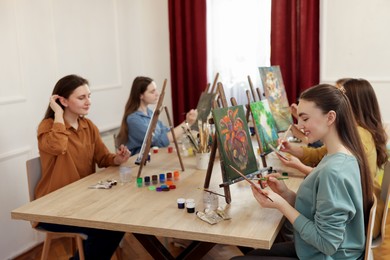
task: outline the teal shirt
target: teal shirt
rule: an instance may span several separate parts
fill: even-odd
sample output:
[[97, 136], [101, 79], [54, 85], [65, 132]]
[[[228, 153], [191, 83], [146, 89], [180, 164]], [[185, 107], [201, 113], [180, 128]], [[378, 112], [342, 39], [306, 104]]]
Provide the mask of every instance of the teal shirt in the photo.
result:
[[355, 157], [341, 153], [325, 156], [316, 168], [307, 176], [297, 192], [295, 207], [300, 213], [293, 225], [294, 229], [295, 246], [297, 254], [300, 259], [363, 259], [365, 244], [365, 233], [362, 192], [361, 188], [360, 173], [358, 163]]

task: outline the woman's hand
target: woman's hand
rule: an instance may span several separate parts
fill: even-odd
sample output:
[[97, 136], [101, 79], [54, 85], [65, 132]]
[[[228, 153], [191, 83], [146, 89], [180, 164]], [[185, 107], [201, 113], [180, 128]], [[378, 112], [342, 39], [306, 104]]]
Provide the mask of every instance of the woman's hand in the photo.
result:
[[264, 177], [268, 180], [264, 181], [262, 181], [262, 187], [266, 187], [269, 186], [273, 192], [274, 192], [281, 195], [282, 194], [289, 190], [283, 180], [276, 179], [282, 177], [280, 173], [272, 173], [267, 175]]
[[303, 156], [303, 151], [302, 147], [293, 144], [289, 142], [288, 141], [281, 138], [278, 139], [278, 143], [280, 146], [280, 151], [286, 152], [295, 156], [299, 158], [302, 158]]
[[50, 98], [49, 104], [51, 108], [54, 112], [55, 114], [59, 113], [63, 114], [64, 111], [60, 105], [56, 102], [57, 98], [59, 100], [61, 97], [60, 96], [55, 94], [56, 95], [52, 95]]
[[57, 99], [60, 103], [61, 101], [59, 100], [64, 98], [56, 94], [50, 97], [49, 104], [50, 108], [54, 111], [54, 122], [64, 124], [64, 120], [63, 116], [64, 112], [63, 108], [57, 103]]
[[114, 158], [114, 163], [117, 165], [119, 165], [127, 161], [129, 158], [131, 154], [127, 147], [122, 144], [118, 149], [115, 157]]
[[258, 187], [255, 187], [251, 186], [252, 192], [255, 198], [262, 207], [267, 208], [278, 208], [282, 205], [285, 200], [278, 194], [274, 192], [271, 190], [263, 190]]
[[290, 160], [285, 160], [284, 158], [280, 156], [276, 153], [277, 157], [279, 158], [282, 163], [288, 167], [291, 167], [300, 171], [306, 175], [307, 175], [312, 171], [312, 167], [307, 166], [302, 163], [298, 158], [290, 154], [286, 157]]
[[186, 115], [186, 121], [190, 126], [194, 124], [197, 118], [198, 114], [197, 110], [192, 109], [192, 110], [189, 111]]
[[292, 145], [285, 139], [280, 138], [278, 139], [278, 143], [280, 146], [280, 151], [286, 152], [290, 153], [292, 149]]
[[[283, 180], [278, 180], [277, 178], [283, 177], [278, 173], [273, 173], [265, 176], [267, 180], [262, 182], [262, 187], [266, 187], [267, 186], [271, 188], [272, 193], [269, 197], [273, 200], [274, 200], [274, 195], [272, 195], [272, 194], [276, 194], [283, 198], [287, 203], [293, 206], [295, 202], [296, 193], [289, 189]], [[261, 190], [266, 194], [267, 194], [271, 191], [267, 190]], [[281, 210], [280, 207], [279, 210]], [[275, 200], [277, 199], [276, 197]]]

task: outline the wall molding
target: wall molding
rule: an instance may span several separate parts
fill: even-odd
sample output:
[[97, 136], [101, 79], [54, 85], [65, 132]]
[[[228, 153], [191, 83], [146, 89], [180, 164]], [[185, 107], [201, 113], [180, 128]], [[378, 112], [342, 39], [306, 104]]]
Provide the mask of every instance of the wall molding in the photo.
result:
[[30, 153], [32, 149], [30, 146], [25, 146], [27, 147], [23, 147], [4, 153], [0, 154], [0, 162], [2, 162], [10, 159], [13, 158], [17, 157], [24, 154]]
[[120, 83], [115, 83], [117, 84], [101, 85], [93, 85], [91, 88], [91, 90], [96, 91], [101, 91], [120, 88], [122, 87], [122, 84]]
[[[390, 78], [384, 77], [385, 78], [381, 78], [371, 77], [368, 76], [364, 78], [366, 79], [372, 84], [377, 84], [375, 83], [384, 84], [390, 84]], [[331, 77], [323, 76], [321, 78], [321, 82], [334, 82], [338, 80], [340, 78], [335, 77]]]
[[100, 127], [98, 128], [101, 135], [104, 135], [106, 133], [114, 132], [118, 130], [119, 130], [120, 126], [119, 124], [113, 124], [111, 125], [106, 125], [102, 127]]
[[11, 104], [16, 103], [20, 103], [28, 101], [26, 100], [28, 99], [24, 96], [10, 96], [8, 97], [1, 97], [0, 100], [0, 105]]

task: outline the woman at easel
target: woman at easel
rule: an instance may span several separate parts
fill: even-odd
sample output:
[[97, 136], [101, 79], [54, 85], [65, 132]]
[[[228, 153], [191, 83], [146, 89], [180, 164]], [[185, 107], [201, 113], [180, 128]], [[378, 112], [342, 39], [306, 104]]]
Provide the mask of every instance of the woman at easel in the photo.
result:
[[299, 124], [304, 130], [309, 141], [322, 140], [327, 148], [328, 154], [302, 183], [299, 189], [296, 193], [292, 191], [281, 181], [276, 178], [279, 174], [270, 174], [267, 183], [270, 189], [260, 191], [256, 188], [252, 188], [253, 195], [261, 206], [265, 208], [276, 208], [292, 223], [294, 230], [294, 242], [275, 243], [270, 250], [255, 250], [242, 257], [238, 257], [233, 259], [252, 259], [261, 256], [265, 259], [271, 259], [276, 256], [284, 259], [360, 259], [364, 258], [365, 242], [365, 231], [367, 226], [370, 209], [374, 199], [372, 179], [364, 149], [356, 125], [351, 106], [343, 88], [339, 89], [334, 86], [323, 84], [310, 88], [302, 93], [298, 107]]
[[[129, 98], [126, 104], [121, 126], [117, 138], [117, 144], [125, 144], [131, 152], [132, 155], [139, 153], [151, 119], [153, 112], [148, 106], [152, 104], [156, 104], [159, 98], [159, 93], [155, 83], [152, 78], [140, 76], [134, 79]], [[170, 131], [170, 128], [166, 126], [160, 121], [158, 121], [153, 136], [151, 146], [166, 147], [173, 141], [173, 137]], [[184, 132], [183, 127], [187, 129], [193, 124], [195, 123], [197, 116], [197, 110], [190, 110], [186, 115], [186, 120], [173, 129], [176, 137], [182, 136]]]

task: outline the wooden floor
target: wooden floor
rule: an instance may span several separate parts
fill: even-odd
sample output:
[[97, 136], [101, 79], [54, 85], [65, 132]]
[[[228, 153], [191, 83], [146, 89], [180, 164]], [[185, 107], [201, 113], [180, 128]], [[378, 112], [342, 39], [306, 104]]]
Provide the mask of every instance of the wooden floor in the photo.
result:
[[[123, 260], [128, 259], [140, 259], [144, 260], [153, 259], [135, 238], [130, 234], [126, 234], [121, 246], [121, 256]], [[229, 259], [234, 256], [243, 254], [235, 246], [221, 245], [216, 245], [213, 249], [209, 251], [207, 255], [201, 259], [208, 260], [222, 260]], [[69, 239], [58, 239], [57, 241], [53, 241], [49, 259], [64, 260], [68, 260], [71, 255], [71, 243]], [[381, 247], [374, 249], [374, 258], [377, 260], [381, 260], [390, 259], [390, 218], [387, 218], [386, 231], [386, 239], [384, 243]], [[28, 252], [14, 259], [16, 260], [39, 260], [41, 255], [42, 247], [41, 245], [34, 248]], [[160, 238], [160, 240], [170, 251], [174, 256], [178, 255], [182, 250], [178, 243], [173, 243], [171, 239]], [[118, 260], [115, 255], [111, 260]]]

